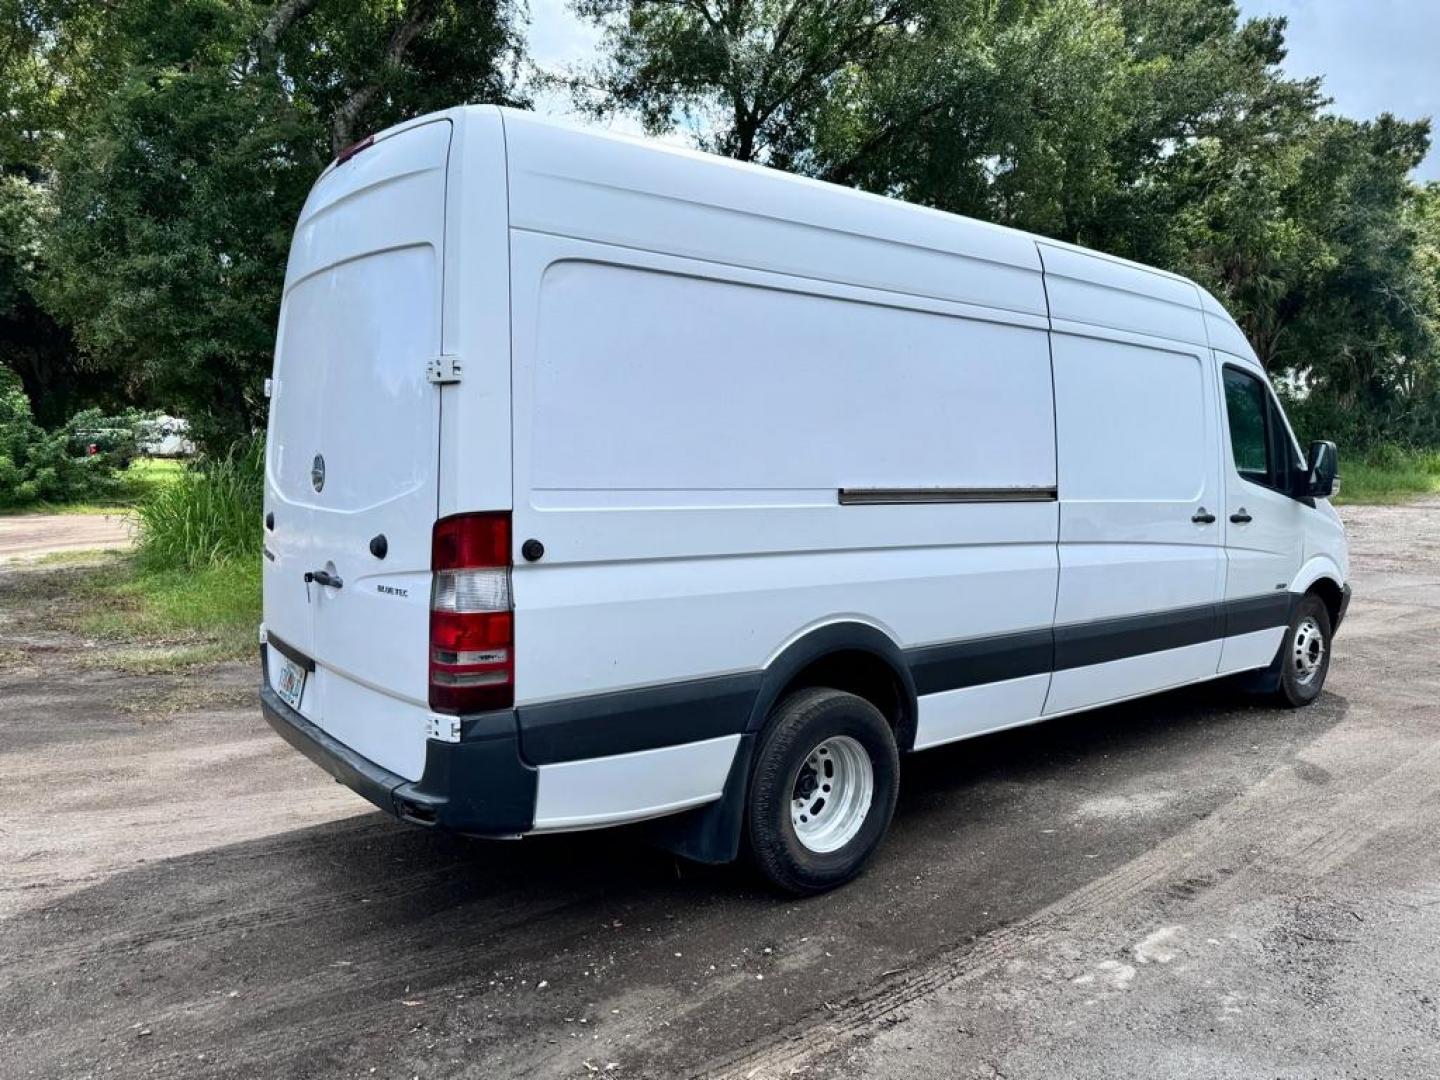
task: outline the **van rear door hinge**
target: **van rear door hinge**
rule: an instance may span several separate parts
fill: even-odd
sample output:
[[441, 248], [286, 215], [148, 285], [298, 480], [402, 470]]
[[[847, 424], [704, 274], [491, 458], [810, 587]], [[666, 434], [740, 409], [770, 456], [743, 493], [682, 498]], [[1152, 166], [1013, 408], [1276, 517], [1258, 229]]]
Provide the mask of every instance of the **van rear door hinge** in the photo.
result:
[[461, 381], [462, 375], [462, 366], [458, 357], [452, 354], [444, 354], [432, 357], [426, 363], [426, 377], [432, 384], [449, 384]]

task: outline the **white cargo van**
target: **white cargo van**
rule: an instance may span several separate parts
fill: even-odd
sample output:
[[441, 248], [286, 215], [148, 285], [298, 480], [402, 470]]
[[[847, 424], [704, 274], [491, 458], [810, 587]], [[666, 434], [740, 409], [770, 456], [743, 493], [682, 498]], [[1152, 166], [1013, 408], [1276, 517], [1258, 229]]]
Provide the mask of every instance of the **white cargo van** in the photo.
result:
[[1023, 233], [669, 146], [579, 131], [520, 112], [475, 106], [426, 117], [367, 139], [326, 169], [303, 208], [288, 265], [273, 376], [264, 521], [263, 711], [278, 733], [369, 801], [408, 822], [492, 837], [650, 821], [661, 842], [695, 860], [728, 861], [746, 846], [772, 881], [793, 892], [816, 892], [852, 877], [886, 831], [896, 798], [900, 754], [1242, 671], [1293, 706], [1319, 694], [1349, 595], [1346, 539], [1328, 502], [1337, 470], [1333, 444], [1298, 445], [1249, 345], [1214, 298], [1183, 278]]

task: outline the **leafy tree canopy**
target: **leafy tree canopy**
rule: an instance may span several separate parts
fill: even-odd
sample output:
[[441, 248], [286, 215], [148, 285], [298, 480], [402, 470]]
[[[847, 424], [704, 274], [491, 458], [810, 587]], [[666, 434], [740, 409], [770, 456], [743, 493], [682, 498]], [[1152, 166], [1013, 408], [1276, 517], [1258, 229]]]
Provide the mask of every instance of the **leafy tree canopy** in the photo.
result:
[[[8, 287], [74, 336], [79, 366], [69, 378], [105, 384], [117, 398], [152, 401], [190, 415], [202, 440], [226, 443], [263, 419], [260, 383], [268, 370], [290, 233], [309, 186], [335, 152], [364, 134], [416, 114], [466, 101], [510, 101], [520, 54], [515, 10], [503, 2], [474, 4], [458, 0], [146, 0], [0, 0], [18, 32], [6, 51], [12, 109], [0, 123], [0, 171], [20, 185], [0, 189], [0, 315], [5, 317]], [[33, 369], [26, 389], [44, 398], [46, 381]], [[3, 346], [16, 349], [17, 332]]]
[[571, 80], [579, 103], [597, 113], [628, 113], [654, 134], [684, 129], [704, 148], [1099, 248], [1179, 271], [1212, 289], [1237, 317], [1265, 362], [1307, 398], [1303, 414], [1319, 423], [1345, 415], [1350, 438], [1440, 442], [1434, 197], [1408, 180], [1429, 145], [1429, 124], [1382, 117], [1364, 123], [1330, 115], [1318, 80], [1290, 80], [1279, 69], [1285, 54], [1284, 19], [1241, 19], [1233, 0], [575, 0], [576, 11], [604, 29], [602, 61]]
[[[1300, 426], [1349, 440], [1440, 444], [1440, 194], [1409, 179], [1429, 145], [1429, 122], [1333, 116], [1318, 81], [1285, 77], [1283, 19], [1241, 19], [1234, 0], [571, 0], [604, 34], [599, 62], [568, 77], [579, 102], [593, 113], [633, 115], [653, 134], [685, 131], [701, 148], [1042, 233], [1176, 270], [1198, 280], [1226, 303], [1293, 400]], [[500, 0], [0, 0], [0, 360], [21, 378], [37, 419], [53, 429], [81, 405], [159, 407], [191, 417], [204, 441], [225, 444], [259, 423], [290, 233], [308, 188], [334, 152], [365, 133], [418, 113], [467, 101], [523, 102], [520, 9]]]

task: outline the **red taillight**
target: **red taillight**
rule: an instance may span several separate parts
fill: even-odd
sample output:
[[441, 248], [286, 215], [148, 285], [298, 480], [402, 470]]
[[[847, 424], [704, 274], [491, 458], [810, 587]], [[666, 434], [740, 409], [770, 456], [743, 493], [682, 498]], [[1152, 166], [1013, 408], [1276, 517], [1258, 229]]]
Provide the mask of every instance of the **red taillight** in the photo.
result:
[[336, 166], [341, 165], [374, 144], [374, 136], [370, 135], [346, 147], [339, 152], [336, 158]]
[[508, 708], [513, 704], [513, 618], [510, 591], [510, 516], [508, 512], [458, 515], [435, 523], [432, 542], [432, 594], [430, 624], [429, 705], [437, 712], [456, 713]]

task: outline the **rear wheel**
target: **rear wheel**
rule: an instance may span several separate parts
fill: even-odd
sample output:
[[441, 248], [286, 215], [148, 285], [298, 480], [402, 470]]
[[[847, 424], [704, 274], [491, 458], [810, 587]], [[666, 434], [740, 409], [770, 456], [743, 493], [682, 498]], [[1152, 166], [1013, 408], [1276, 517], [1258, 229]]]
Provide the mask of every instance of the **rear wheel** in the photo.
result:
[[884, 716], [868, 700], [826, 687], [799, 691], [780, 703], [769, 720], [758, 750], [747, 812], [747, 830], [753, 859], [766, 878], [784, 891], [799, 895], [818, 893], [840, 885], [856, 876], [883, 836], [893, 814], [898, 787], [899, 761], [893, 733]]
[[1330, 661], [1332, 630], [1328, 609], [1319, 597], [1308, 593], [1299, 603], [1286, 630], [1281, 659], [1281, 683], [1278, 694], [1281, 701], [1293, 707], [1308, 705], [1321, 694]]

